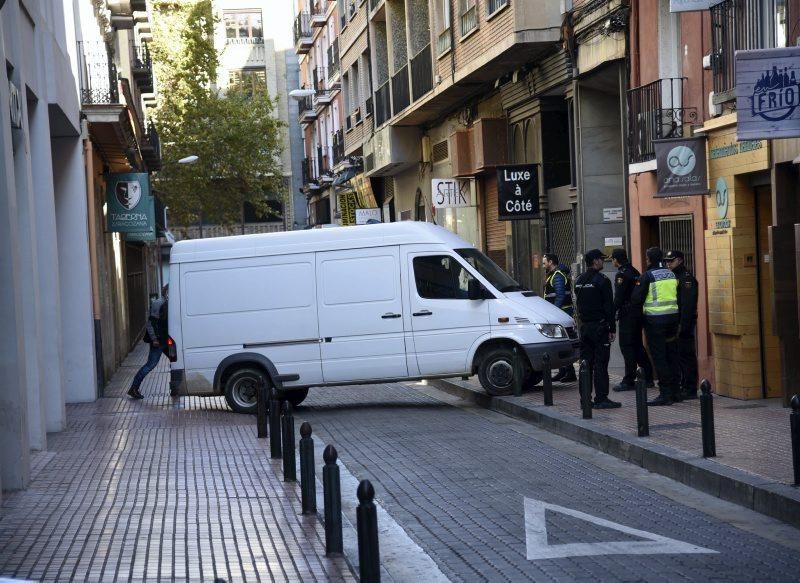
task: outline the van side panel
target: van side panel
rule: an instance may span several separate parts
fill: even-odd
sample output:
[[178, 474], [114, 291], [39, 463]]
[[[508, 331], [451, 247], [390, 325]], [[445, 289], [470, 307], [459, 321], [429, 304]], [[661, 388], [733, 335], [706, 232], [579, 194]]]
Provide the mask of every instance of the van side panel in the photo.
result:
[[168, 315], [168, 335], [175, 341], [176, 347], [177, 360], [170, 364], [171, 370], [177, 370], [184, 369], [185, 365], [185, 360], [183, 351], [182, 332], [182, 320], [181, 316], [182, 310], [180, 279], [180, 272], [181, 264], [171, 264], [170, 267], [169, 279], [170, 283], [169, 288]]
[[285, 385], [303, 385], [319, 383], [322, 378], [320, 359], [320, 340], [317, 316], [314, 253], [191, 263], [182, 264], [181, 272], [182, 330], [186, 374], [189, 394], [212, 393], [214, 374], [220, 362], [229, 355], [244, 351], [262, 354], [274, 363], [280, 374], [298, 373], [301, 379]]

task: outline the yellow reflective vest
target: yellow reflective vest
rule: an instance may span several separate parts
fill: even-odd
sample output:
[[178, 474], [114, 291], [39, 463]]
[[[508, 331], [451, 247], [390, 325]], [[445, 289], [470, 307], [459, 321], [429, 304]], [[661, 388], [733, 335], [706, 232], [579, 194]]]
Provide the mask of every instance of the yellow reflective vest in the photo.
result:
[[647, 295], [643, 307], [644, 316], [653, 317], [679, 314], [678, 299], [678, 281], [674, 274], [668, 269], [663, 268], [647, 272], [652, 279], [649, 284]]

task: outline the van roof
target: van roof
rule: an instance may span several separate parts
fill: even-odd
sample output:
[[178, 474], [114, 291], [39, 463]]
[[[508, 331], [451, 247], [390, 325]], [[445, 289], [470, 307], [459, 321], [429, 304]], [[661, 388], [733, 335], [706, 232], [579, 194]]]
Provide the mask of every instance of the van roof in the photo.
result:
[[173, 245], [169, 263], [180, 263], [274, 255], [408, 244], [439, 244], [449, 248], [464, 248], [473, 246], [444, 228], [430, 223], [411, 221], [322, 229], [314, 229], [179, 241]]

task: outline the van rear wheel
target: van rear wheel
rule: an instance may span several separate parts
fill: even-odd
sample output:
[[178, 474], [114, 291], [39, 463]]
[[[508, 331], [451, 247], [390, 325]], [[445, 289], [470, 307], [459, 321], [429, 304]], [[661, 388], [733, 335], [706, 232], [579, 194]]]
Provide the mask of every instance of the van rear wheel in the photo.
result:
[[224, 391], [224, 395], [228, 404], [233, 411], [240, 413], [254, 414], [256, 412], [257, 400], [257, 392], [258, 386], [262, 383], [266, 383], [267, 389], [271, 386], [269, 380], [263, 371], [253, 368], [243, 368], [234, 372], [228, 379], [225, 385]]
[[[514, 354], [512, 348], [508, 346], [500, 346], [491, 349], [481, 360], [478, 370], [478, 375], [481, 385], [488, 394], [494, 396], [506, 396], [513, 394], [514, 380], [514, 369], [513, 362]], [[523, 363], [523, 372], [522, 386], [525, 387], [537, 384], [541, 379], [541, 374], [537, 377], [535, 372], [531, 368], [526, 358]]]

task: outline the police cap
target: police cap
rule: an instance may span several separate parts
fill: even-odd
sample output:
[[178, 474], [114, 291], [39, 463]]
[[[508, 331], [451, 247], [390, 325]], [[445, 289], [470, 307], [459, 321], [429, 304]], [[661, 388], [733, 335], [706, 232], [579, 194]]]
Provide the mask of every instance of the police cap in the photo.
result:
[[684, 258], [684, 253], [679, 250], [670, 250], [666, 253], [665, 257], [665, 260], [668, 261], [675, 259], [679, 259], [683, 260]]
[[585, 254], [584, 258], [587, 265], [591, 263], [595, 260], [600, 258], [605, 259], [608, 257], [602, 253], [599, 249], [592, 249]]

